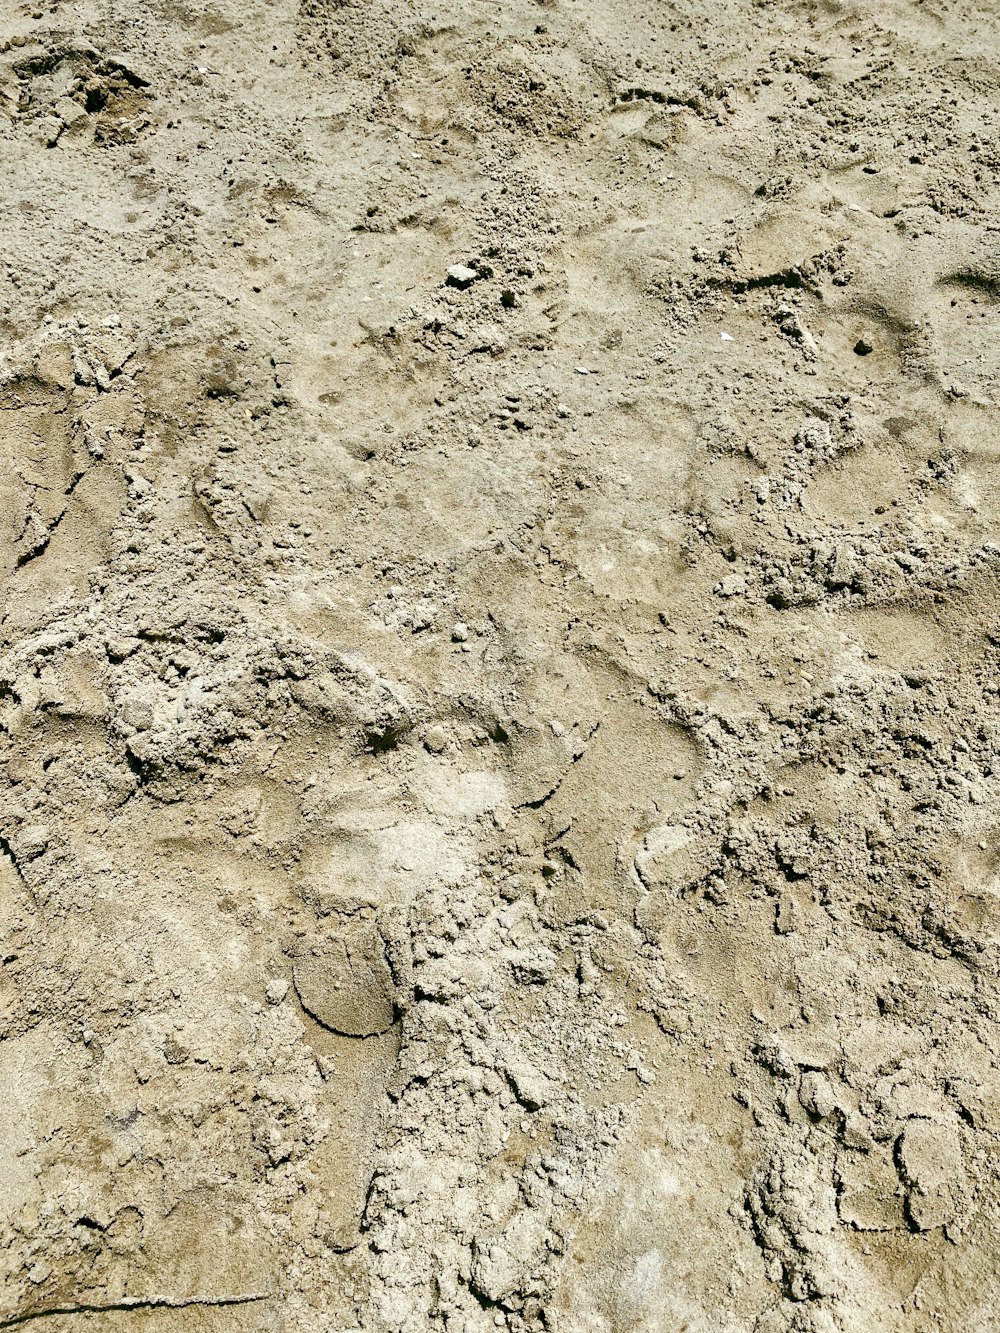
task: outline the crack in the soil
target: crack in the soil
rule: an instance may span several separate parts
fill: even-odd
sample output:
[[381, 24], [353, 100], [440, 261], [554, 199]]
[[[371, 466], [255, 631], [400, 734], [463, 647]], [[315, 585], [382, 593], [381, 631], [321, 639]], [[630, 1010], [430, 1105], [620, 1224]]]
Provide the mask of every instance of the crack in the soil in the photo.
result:
[[166, 1297], [126, 1298], [119, 1301], [105, 1304], [90, 1304], [86, 1303], [21, 1312], [0, 1319], [0, 1330], [20, 1325], [34, 1320], [53, 1316], [158, 1309], [180, 1309], [192, 1307], [218, 1307], [242, 1305], [272, 1299], [274, 1292], [259, 1292], [239, 1295], [183, 1299], [179, 1300]]

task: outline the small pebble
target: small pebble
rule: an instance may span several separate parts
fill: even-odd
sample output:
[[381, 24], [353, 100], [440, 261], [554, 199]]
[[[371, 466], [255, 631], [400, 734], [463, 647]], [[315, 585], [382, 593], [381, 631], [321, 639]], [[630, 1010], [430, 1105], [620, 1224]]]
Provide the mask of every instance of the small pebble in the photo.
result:
[[436, 754], [443, 752], [447, 744], [447, 736], [444, 730], [439, 726], [433, 726], [424, 734], [423, 743], [426, 750], [431, 753]]
[[466, 266], [458, 264], [447, 268], [447, 284], [462, 289], [467, 288], [479, 276], [477, 271]]
[[715, 590], [719, 596], [727, 598], [743, 594], [746, 589], [745, 579], [736, 573], [725, 577], [720, 581]]

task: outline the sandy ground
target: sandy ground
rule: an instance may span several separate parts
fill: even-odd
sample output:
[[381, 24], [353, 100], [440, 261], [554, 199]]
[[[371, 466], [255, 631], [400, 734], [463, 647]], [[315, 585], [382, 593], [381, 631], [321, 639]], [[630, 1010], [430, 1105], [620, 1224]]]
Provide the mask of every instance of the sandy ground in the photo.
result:
[[84, 0], [4, 1], [0, 25], [0, 762], [0, 1326], [75, 1333], [992, 1333], [1000, 1310], [1000, 544], [1000, 17], [986, 0], [508, 0]]

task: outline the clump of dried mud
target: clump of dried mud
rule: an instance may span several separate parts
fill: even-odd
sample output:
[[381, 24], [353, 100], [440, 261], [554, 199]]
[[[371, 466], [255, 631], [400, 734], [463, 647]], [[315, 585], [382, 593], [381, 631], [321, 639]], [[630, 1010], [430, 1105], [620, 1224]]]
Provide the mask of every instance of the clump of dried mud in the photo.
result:
[[0, 45], [3, 285], [0, 289], [0, 691], [2, 967], [0, 971], [0, 1327], [159, 1333], [632, 1333], [972, 1333], [994, 1327], [1000, 1291], [1000, 993], [1000, 668], [997, 397], [1000, 392], [1000, 22], [986, 3], [828, 0], [512, 0], [271, 0], [47, 0], [7, 10]]

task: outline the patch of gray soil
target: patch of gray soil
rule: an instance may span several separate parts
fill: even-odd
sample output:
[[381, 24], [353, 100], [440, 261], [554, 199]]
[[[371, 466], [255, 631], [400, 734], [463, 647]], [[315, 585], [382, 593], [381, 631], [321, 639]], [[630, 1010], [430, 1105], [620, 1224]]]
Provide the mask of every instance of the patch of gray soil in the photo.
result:
[[0, 28], [0, 242], [0, 1329], [188, 1333], [988, 1333], [1000, 1304], [1000, 656], [997, 409], [1000, 402], [1000, 18], [985, 2], [899, 0], [517, 0], [500, 7], [475, 0], [47, 0], [7, 5]]

